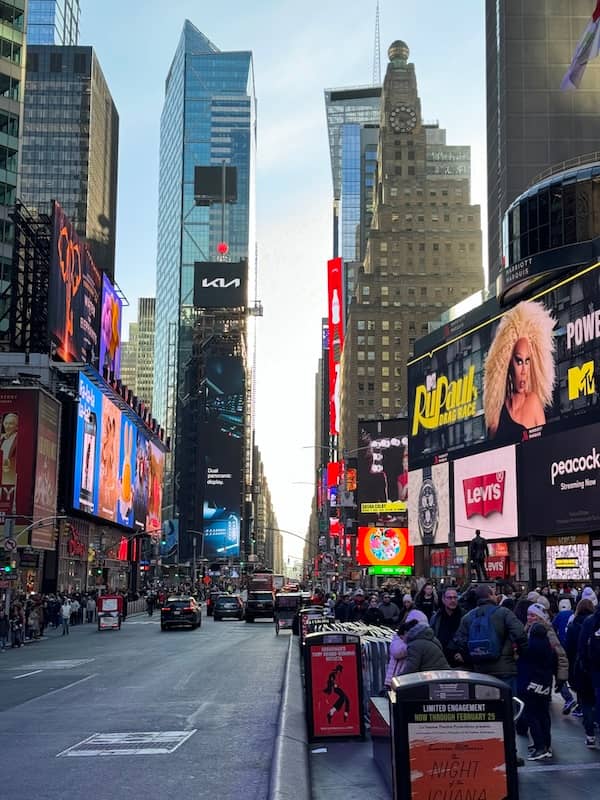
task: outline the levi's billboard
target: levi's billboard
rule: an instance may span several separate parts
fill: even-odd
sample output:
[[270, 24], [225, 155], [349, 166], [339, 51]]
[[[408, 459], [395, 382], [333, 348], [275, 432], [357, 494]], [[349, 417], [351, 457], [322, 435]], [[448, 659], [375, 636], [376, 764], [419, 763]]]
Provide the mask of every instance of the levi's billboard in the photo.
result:
[[451, 452], [455, 458], [460, 450], [484, 443], [488, 449], [528, 440], [532, 433], [547, 435], [566, 427], [560, 423], [575, 416], [592, 418], [598, 408], [597, 377], [600, 372], [600, 266], [599, 262], [542, 292], [503, 311], [494, 298], [463, 317], [448, 324], [417, 343], [417, 356], [408, 365], [409, 397], [409, 433], [411, 437], [411, 469], [431, 463], [438, 454]]
[[520, 448], [519, 457], [520, 472], [526, 479], [527, 497], [521, 497], [521, 527], [524, 534], [539, 534], [543, 535], [576, 533], [600, 529], [600, 424], [594, 424], [532, 441]]
[[515, 446], [510, 446], [455, 460], [454, 467], [455, 542], [469, 542], [475, 534], [475, 530], [479, 529], [484, 539], [504, 539], [518, 537], [516, 467]]
[[237, 262], [194, 262], [194, 280], [193, 303], [196, 308], [241, 308], [247, 306], [247, 280], [248, 264], [247, 259], [241, 259]]

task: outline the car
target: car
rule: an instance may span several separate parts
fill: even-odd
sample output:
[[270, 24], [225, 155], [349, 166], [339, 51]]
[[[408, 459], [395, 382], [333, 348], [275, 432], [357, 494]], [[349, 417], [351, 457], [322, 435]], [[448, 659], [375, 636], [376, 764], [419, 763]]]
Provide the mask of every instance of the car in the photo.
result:
[[272, 593], [268, 591], [256, 591], [254, 592], [249, 592], [246, 604], [245, 617], [247, 623], [252, 623], [257, 618], [274, 618], [274, 598]]
[[213, 613], [215, 603], [218, 597], [219, 597], [224, 593], [217, 590], [211, 590], [209, 594], [206, 599], [206, 607], [207, 605], [206, 611], [208, 616], [211, 616]]
[[171, 596], [161, 605], [161, 630], [163, 631], [175, 626], [190, 626], [193, 630], [201, 626], [201, 608], [195, 598], [188, 596]]
[[217, 598], [214, 604], [213, 611], [213, 617], [215, 621], [220, 621], [226, 618], [235, 618], [242, 621], [244, 614], [244, 605], [240, 595], [222, 595]]

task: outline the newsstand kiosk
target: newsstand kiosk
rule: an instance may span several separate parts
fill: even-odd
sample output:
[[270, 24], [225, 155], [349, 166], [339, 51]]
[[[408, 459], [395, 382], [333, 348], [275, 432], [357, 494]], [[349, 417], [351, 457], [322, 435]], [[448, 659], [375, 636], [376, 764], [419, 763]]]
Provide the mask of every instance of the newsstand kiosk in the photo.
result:
[[511, 691], [507, 684], [491, 676], [463, 671], [445, 670], [416, 673], [394, 678], [389, 696], [391, 708], [393, 800], [419, 800], [472, 798], [476, 800], [519, 800], [512, 698]]

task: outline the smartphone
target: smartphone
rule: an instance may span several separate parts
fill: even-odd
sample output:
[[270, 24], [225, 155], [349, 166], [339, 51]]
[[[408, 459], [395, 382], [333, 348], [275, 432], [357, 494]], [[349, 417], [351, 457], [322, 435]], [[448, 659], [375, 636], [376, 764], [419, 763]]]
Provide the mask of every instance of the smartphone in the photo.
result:
[[84, 511], [93, 512], [93, 496], [95, 453], [96, 448], [97, 430], [96, 414], [92, 411], [88, 411], [84, 419], [83, 448], [81, 471], [80, 506]]

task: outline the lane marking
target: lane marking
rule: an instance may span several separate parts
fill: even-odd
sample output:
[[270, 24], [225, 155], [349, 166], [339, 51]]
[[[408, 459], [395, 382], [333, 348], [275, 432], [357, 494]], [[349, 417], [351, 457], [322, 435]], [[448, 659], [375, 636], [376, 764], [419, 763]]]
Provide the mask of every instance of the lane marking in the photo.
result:
[[71, 688], [77, 685], [87, 681], [95, 677], [97, 677], [98, 673], [95, 673], [90, 675], [59, 688], [55, 689], [26, 701], [19, 705], [23, 705], [35, 702], [42, 699], [49, 697], [66, 689]]
[[95, 733], [78, 743], [58, 753], [56, 757], [81, 757], [139, 755], [154, 755], [169, 754], [173, 752], [189, 739], [198, 729], [187, 731]]
[[14, 675], [13, 680], [15, 680], [30, 676], [42, 672], [42, 671], [43, 670], [39, 669], [21, 675], [15, 676]]

